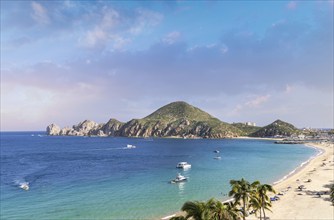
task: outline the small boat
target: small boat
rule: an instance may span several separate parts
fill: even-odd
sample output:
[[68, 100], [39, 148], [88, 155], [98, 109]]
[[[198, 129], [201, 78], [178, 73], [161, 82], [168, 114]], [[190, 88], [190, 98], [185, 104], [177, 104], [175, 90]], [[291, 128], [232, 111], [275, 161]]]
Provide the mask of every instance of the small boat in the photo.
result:
[[22, 189], [27, 191], [28, 189], [29, 191], [29, 183], [27, 182], [23, 182], [25, 183], [21, 183], [19, 187]]
[[183, 176], [179, 173], [178, 173], [175, 179], [174, 179], [169, 182], [174, 183], [183, 182], [187, 180], [187, 178]]
[[220, 153], [219, 150], [214, 150], [214, 153]]
[[133, 149], [137, 147], [136, 146], [128, 144], [127, 143], [127, 147], [125, 148], [129, 149]]
[[214, 158], [214, 159], [219, 160], [221, 160], [221, 157], [219, 156], [215, 157]]
[[191, 164], [190, 164], [186, 162], [179, 162], [176, 167], [176, 168], [180, 168], [185, 169], [191, 168]]

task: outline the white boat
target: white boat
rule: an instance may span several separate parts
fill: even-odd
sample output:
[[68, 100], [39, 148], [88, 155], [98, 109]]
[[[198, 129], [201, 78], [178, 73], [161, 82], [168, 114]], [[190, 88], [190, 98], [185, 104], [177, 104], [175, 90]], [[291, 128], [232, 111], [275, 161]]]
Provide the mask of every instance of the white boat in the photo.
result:
[[29, 183], [27, 182], [23, 182], [25, 183], [21, 183], [19, 187], [22, 189], [27, 191], [28, 189], [29, 191]]
[[221, 160], [221, 157], [219, 156], [215, 157], [214, 158], [214, 159], [219, 160]]
[[191, 168], [191, 164], [189, 164], [186, 162], [179, 162], [176, 167], [176, 168], [180, 168], [185, 169]]
[[187, 180], [187, 178], [183, 176], [179, 173], [178, 173], [175, 179], [171, 180], [171, 183], [174, 183], [183, 182]]
[[214, 153], [219, 153], [219, 150], [215, 150]]
[[137, 147], [136, 146], [128, 144], [127, 143], [127, 147], [125, 148], [129, 149], [133, 149]]

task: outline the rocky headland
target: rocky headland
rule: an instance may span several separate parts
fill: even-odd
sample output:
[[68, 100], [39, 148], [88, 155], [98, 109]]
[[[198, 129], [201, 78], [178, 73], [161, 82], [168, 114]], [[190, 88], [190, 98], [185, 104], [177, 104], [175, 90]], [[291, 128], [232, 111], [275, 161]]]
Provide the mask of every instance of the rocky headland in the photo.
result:
[[171, 103], [160, 108], [151, 114], [141, 119], [133, 119], [125, 123], [119, 121], [111, 118], [108, 122], [100, 124], [90, 120], [85, 120], [74, 126], [62, 128], [54, 124], [47, 126], [46, 131], [47, 135], [76, 136], [103, 136], [126, 137], [164, 137], [187, 138], [231, 138], [241, 136], [264, 137], [285, 134], [291, 135], [299, 130], [289, 124], [279, 120], [263, 128], [257, 127], [241, 126], [240, 123], [231, 124], [221, 121], [204, 111], [185, 102], [180, 101]]
[[88, 136], [111, 136], [134, 137], [169, 137], [192, 138], [229, 138], [239, 136], [241, 133], [239, 129], [227, 123], [223, 122], [207, 113], [185, 102], [173, 102], [161, 108], [144, 118], [140, 119], [133, 119], [125, 123], [119, 121], [115, 119], [110, 119], [106, 124], [99, 124], [90, 120], [86, 120], [74, 126], [62, 128], [54, 124], [49, 125], [46, 130], [48, 135]]

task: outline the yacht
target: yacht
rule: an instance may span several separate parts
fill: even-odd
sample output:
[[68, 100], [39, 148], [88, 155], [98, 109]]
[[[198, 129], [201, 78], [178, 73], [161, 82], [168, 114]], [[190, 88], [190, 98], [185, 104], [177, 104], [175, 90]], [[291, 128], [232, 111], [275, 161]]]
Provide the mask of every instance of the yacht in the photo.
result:
[[219, 150], [214, 150], [214, 153], [219, 153]]
[[187, 180], [187, 178], [183, 176], [179, 173], [178, 173], [175, 179], [171, 180], [171, 183], [174, 183], [183, 182]]
[[214, 156], [214, 159], [219, 160], [221, 160], [221, 157], [220, 156], [216, 156], [215, 158]]
[[179, 168], [181, 168], [186, 169], [191, 168], [191, 164], [189, 164], [186, 162], [179, 162], [176, 167]]
[[127, 147], [125, 148], [129, 149], [133, 149], [137, 147], [136, 146], [128, 144], [127, 143]]
[[25, 183], [21, 183], [19, 187], [22, 189], [27, 191], [28, 189], [29, 191], [29, 183], [27, 182], [23, 182]]

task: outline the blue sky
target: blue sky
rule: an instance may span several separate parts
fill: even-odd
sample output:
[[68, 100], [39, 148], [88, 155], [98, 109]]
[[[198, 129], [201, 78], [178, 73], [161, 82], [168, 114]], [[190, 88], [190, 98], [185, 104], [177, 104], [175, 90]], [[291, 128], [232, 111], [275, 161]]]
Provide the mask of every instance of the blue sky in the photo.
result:
[[160, 107], [173, 101], [183, 100], [204, 110], [227, 123], [252, 121], [260, 125], [266, 125], [277, 119], [288, 121], [299, 127], [333, 127], [333, 1], [26, 1], [1, 1], [1, 130], [44, 130], [47, 125], [54, 122], [62, 127], [75, 124], [87, 118], [101, 123], [113, 118], [123, 121], [143, 117]]

